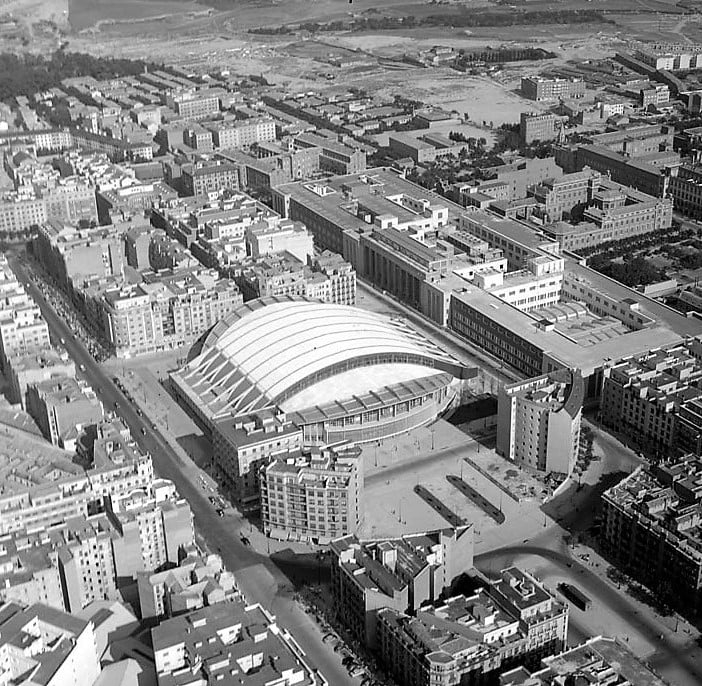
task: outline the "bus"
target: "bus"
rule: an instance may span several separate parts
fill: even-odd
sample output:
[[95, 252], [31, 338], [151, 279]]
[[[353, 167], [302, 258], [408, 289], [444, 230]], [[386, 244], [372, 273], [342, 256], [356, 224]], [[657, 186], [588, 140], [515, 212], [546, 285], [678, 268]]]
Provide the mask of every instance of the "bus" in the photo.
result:
[[592, 603], [591, 599], [574, 585], [565, 582], [559, 583], [559, 589], [565, 598], [568, 600], [581, 610], [585, 611], [589, 609]]

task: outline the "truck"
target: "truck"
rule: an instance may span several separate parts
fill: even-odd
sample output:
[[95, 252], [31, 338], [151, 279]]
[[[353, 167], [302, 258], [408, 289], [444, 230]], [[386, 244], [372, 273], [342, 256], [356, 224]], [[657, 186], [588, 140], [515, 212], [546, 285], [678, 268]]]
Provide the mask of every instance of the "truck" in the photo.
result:
[[559, 585], [559, 589], [563, 596], [569, 601], [581, 610], [585, 611], [589, 609], [592, 603], [591, 599], [574, 585], [562, 581]]

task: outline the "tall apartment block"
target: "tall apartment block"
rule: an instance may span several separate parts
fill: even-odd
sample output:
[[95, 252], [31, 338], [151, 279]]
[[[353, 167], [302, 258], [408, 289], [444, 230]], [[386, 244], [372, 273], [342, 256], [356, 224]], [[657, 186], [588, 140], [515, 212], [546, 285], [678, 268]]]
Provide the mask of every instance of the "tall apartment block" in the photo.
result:
[[577, 371], [562, 369], [526, 381], [503, 386], [499, 391], [498, 402], [497, 453], [522, 466], [544, 472], [554, 472], [570, 474], [577, 458], [584, 393], [584, 381]]
[[525, 98], [539, 102], [558, 102], [559, 100], [582, 99], [585, 95], [586, 87], [585, 82], [581, 79], [546, 78], [540, 77], [523, 77], [521, 80], [521, 93]]
[[702, 376], [702, 342], [695, 337], [679, 345], [655, 350], [628, 358], [612, 362], [605, 366], [600, 411], [601, 421], [639, 442], [654, 455], [668, 456], [676, 453], [678, 446], [696, 448], [696, 438], [701, 426], [695, 418], [694, 405], [702, 400], [702, 391], [699, 387]]
[[702, 461], [698, 456], [690, 455], [674, 463], [639, 468], [602, 495], [603, 522], [600, 533], [602, 544], [610, 558], [627, 573], [646, 585], [663, 601], [692, 616], [698, 615], [702, 607], [702, 543], [699, 526], [702, 515]]
[[58, 565], [63, 587], [65, 608], [71, 612], [76, 612], [96, 600], [114, 600], [118, 598], [112, 526], [105, 515], [96, 515], [88, 518], [78, 517], [67, 522], [65, 528], [65, 542], [58, 552]]
[[403, 613], [414, 613], [424, 604], [436, 601], [442, 592], [449, 587], [453, 579], [473, 565], [473, 527], [469, 526], [456, 529], [448, 529], [383, 541], [361, 542], [354, 535], [334, 540], [330, 545], [332, 592], [337, 616], [355, 638], [370, 648], [378, 647], [378, 611], [387, 608]]
[[274, 460], [262, 468], [260, 484], [261, 492], [261, 515], [264, 531], [268, 536], [279, 539], [310, 540], [324, 544], [333, 539], [356, 533], [362, 517], [362, 492], [363, 486], [360, 450], [350, 445], [317, 449], [310, 455]]
[[79, 434], [84, 427], [97, 424], [103, 419], [103, 409], [102, 404], [90, 386], [72, 377], [60, 377], [40, 382], [29, 387], [27, 393], [27, 411], [35, 420], [47, 440], [67, 450], [74, 450]]
[[536, 667], [542, 658], [561, 650], [567, 640], [568, 606], [560, 601], [530, 574], [513, 567], [502, 571], [500, 579], [489, 583], [469, 596], [453, 596], [439, 606], [424, 606], [413, 616], [388, 608], [378, 612], [378, 639], [380, 660], [397, 681], [405, 686], [452, 686], [457, 683], [478, 684], [495, 682], [500, 673], [516, 665]]
[[158, 570], [167, 563], [178, 564], [186, 548], [192, 545], [195, 538], [192, 512], [186, 500], [158, 502], [154, 499], [135, 497], [129, 505], [118, 512], [109, 512], [110, 519], [118, 535], [114, 540], [116, 574], [118, 578], [134, 578], [139, 572]]

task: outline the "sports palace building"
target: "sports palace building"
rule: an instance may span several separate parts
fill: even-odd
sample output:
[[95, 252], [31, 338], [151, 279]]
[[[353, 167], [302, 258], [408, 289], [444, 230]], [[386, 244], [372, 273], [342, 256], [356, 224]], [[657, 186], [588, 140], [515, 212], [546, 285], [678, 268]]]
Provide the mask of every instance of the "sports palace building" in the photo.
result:
[[207, 430], [214, 433], [219, 422], [272, 409], [303, 430], [303, 441], [309, 445], [329, 444], [345, 440], [363, 443], [397, 435], [432, 421], [455, 400], [460, 380], [474, 377], [477, 370], [467, 367], [399, 320], [344, 305], [327, 304], [297, 296], [264, 297], [244, 304], [215, 325], [192, 349], [187, 365], [170, 376], [178, 397]]

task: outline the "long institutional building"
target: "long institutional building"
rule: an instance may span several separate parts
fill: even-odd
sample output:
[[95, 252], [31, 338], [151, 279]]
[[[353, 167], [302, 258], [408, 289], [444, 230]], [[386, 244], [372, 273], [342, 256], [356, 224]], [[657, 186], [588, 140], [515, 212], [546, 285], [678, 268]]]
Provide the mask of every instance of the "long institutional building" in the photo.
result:
[[[410, 182], [392, 170], [379, 168], [323, 181], [290, 183], [273, 189], [273, 208], [284, 216], [304, 223], [314, 236], [317, 247], [341, 253], [361, 277], [518, 370], [527, 377], [539, 376], [560, 368], [577, 368], [585, 379], [585, 400], [598, 396], [604, 362], [669, 345], [702, 333], [702, 321], [695, 317], [688, 317], [591, 269], [563, 251], [558, 239], [547, 234], [540, 226], [477, 207], [464, 208]], [[590, 185], [592, 219], [606, 217], [611, 210], [625, 227], [641, 221], [638, 204], [644, 199], [606, 180], [592, 178]], [[671, 209], [653, 205], [644, 230], [664, 227]]]

